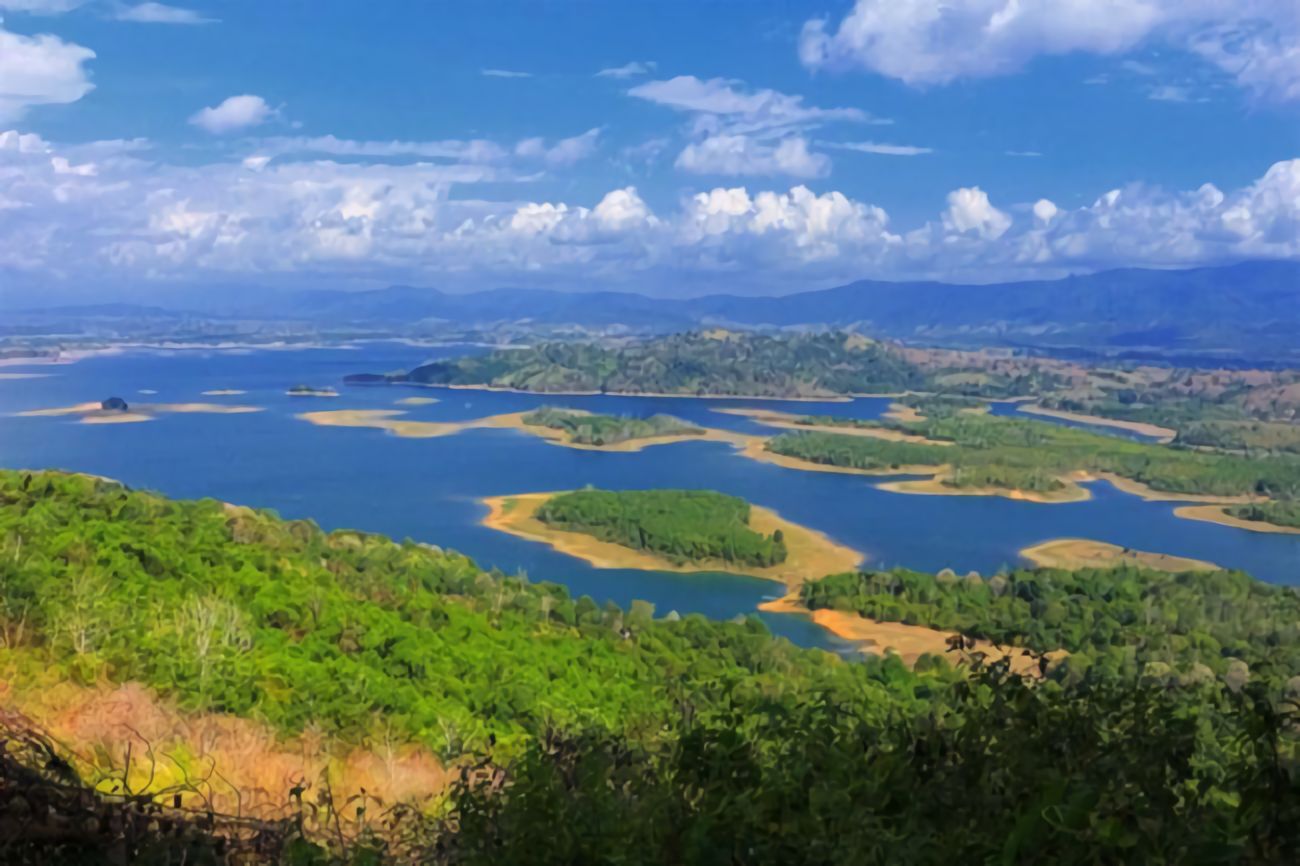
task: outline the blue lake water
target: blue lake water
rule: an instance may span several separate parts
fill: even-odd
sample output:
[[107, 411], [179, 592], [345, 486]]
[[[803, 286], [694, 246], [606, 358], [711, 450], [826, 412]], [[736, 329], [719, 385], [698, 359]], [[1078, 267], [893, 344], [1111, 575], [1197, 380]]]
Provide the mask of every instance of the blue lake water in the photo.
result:
[[[1300, 585], [1300, 536], [1264, 534], [1175, 518], [1174, 503], [1147, 502], [1097, 482], [1087, 502], [1046, 505], [990, 497], [922, 496], [881, 492], [872, 478], [793, 470], [745, 459], [723, 442], [687, 442], [622, 454], [561, 448], [511, 430], [475, 430], [437, 439], [402, 439], [374, 429], [318, 427], [294, 418], [297, 412], [331, 409], [405, 409], [412, 420], [463, 420], [550, 404], [641, 416], [661, 411], [704, 425], [755, 433], [772, 431], [742, 417], [714, 412], [716, 408], [754, 407], [865, 418], [879, 417], [890, 401], [879, 397], [827, 403], [607, 396], [567, 397], [462, 390], [341, 386], [344, 374], [409, 368], [428, 359], [475, 350], [379, 343], [353, 349], [242, 352], [193, 350], [99, 356], [68, 365], [0, 368], [0, 373], [49, 373], [41, 379], [0, 379], [0, 465], [11, 468], [59, 468], [100, 474], [178, 497], [207, 497], [276, 510], [285, 517], [314, 519], [326, 529], [351, 527], [429, 542], [465, 552], [484, 566], [566, 584], [572, 592], [625, 605], [636, 597], [653, 602], [658, 611], [698, 612], [719, 619], [752, 612], [759, 601], [778, 595], [778, 584], [744, 577], [599, 569], [539, 544], [481, 527], [483, 496], [595, 486], [609, 488], [683, 487], [716, 489], [746, 498], [862, 551], [874, 565], [989, 572], [1018, 563], [1020, 548], [1054, 537], [1085, 537], [1141, 549], [1206, 559], [1276, 583]], [[102, 399], [113, 394], [138, 403], [225, 402], [265, 407], [263, 412], [239, 415], [173, 414], [140, 424], [84, 425], [69, 417], [14, 417], [17, 412]], [[774, 631], [802, 644], [842, 650], [843, 646], [801, 617], [762, 614]], [[296, 383], [340, 388], [339, 398], [289, 397], [284, 389]], [[440, 402], [423, 406], [393, 406], [406, 396], [432, 396]], [[221, 388], [245, 389], [245, 396], [204, 397], [201, 392]]]

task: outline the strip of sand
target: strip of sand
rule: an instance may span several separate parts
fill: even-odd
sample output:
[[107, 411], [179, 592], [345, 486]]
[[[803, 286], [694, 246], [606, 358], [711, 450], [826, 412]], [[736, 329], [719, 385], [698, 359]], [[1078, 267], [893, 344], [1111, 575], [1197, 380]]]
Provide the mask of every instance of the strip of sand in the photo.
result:
[[1181, 518], [1206, 522], [1257, 532], [1287, 534], [1300, 534], [1300, 528], [1279, 525], [1261, 521], [1248, 520], [1228, 514], [1222, 505], [1206, 504], [1208, 505], [1189, 505], [1176, 508], [1174, 514]]
[[1130, 564], [1161, 571], [1175, 573], [1206, 570], [1220, 570], [1219, 566], [1206, 561], [1160, 553], [1136, 550], [1100, 541], [1077, 538], [1059, 538], [1021, 549], [1020, 554], [1038, 567], [1067, 569], [1102, 568], [1123, 564]]
[[408, 397], [395, 400], [395, 405], [428, 405], [440, 402], [437, 398], [427, 397]]
[[1061, 504], [1085, 501], [1091, 498], [1091, 491], [1075, 482], [1072, 477], [1063, 477], [1059, 479], [1064, 486], [1054, 491], [1029, 491], [1011, 488], [989, 487], [957, 487], [945, 483], [948, 474], [940, 472], [927, 479], [886, 482], [878, 484], [877, 488], [891, 492], [921, 495], [970, 496], [996, 496], [1014, 500], [1045, 504]]
[[483, 525], [524, 538], [545, 543], [563, 553], [582, 559], [599, 568], [638, 569], [681, 573], [724, 572], [780, 581], [790, 587], [797, 586], [810, 576], [818, 576], [855, 570], [864, 558], [861, 553], [838, 543], [818, 531], [787, 521], [773, 510], [751, 505], [750, 528], [762, 534], [770, 534], [779, 529], [784, 533], [787, 557], [784, 562], [765, 568], [753, 567], [717, 559], [679, 565], [653, 553], [635, 550], [617, 543], [602, 541], [584, 533], [559, 529], [546, 524], [536, 518], [537, 509], [559, 492], [548, 492], [484, 498], [489, 511], [482, 521]]
[[201, 392], [203, 396], [232, 396], [243, 395], [247, 393], [245, 390], [235, 389], [214, 389]]
[[763, 425], [786, 430], [823, 432], [879, 439], [888, 441], [907, 442], [940, 446], [951, 446], [955, 443], [950, 441], [930, 439], [922, 435], [909, 433], [894, 428], [881, 426], [862, 426], [806, 423], [802, 421], [806, 416], [772, 410], [733, 408], [714, 408], [712, 411], [724, 414], [747, 417]]
[[1026, 404], [1016, 407], [1019, 412], [1098, 426], [1127, 430], [1153, 439], [1162, 444], [1173, 441], [1177, 434], [1177, 430], [1148, 423], [1129, 421], [1047, 408], [1036, 404]]
[[221, 414], [242, 414], [263, 411], [262, 407], [208, 403], [146, 404], [134, 405], [125, 411], [104, 410], [99, 402], [88, 402], [69, 406], [18, 412], [19, 417], [49, 417], [80, 416], [80, 423], [101, 425], [106, 424], [136, 423], [152, 420], [161, 414], [181, 414], [198, 413]]
[[1015, 647], [999, 647], [987, 641], [969, 638], [962, 639], [963, 649], [953, 649], [952, 644], [960, 637], [957, 633], [904, 623], [873, 620], [854, 613], [825, 609], [809, 610], [802, 605], [796, 591], [781, 598], [763, 603], [759, 608], [767, 612], [803, 614], [809, 616], [814, 623], [841, 638], [856, 644], [861, 651], [883, 656], [890, 652], [896, 653], [910, 668], [922, 656], [927, 654], [946, 658], [951, 662], [956, 654], [958, 661], [969, 660], [973, 653], [983, 653], [987, 663], [1009, 657], [1012, 670], [1022, 674], [1038, 674], [1037, 660]]
[[749, 436], [742, 434], [727, 434], [717, 431], [737, 448], [739, 456], [795, 470], [867, 476], [912, 475], [933, 475], [947, 470], [947, 466], [909, 465], [871, 469], [864, 469], [817, 463], [799, 458], [766, 450], [767, 439], [759, 436]]

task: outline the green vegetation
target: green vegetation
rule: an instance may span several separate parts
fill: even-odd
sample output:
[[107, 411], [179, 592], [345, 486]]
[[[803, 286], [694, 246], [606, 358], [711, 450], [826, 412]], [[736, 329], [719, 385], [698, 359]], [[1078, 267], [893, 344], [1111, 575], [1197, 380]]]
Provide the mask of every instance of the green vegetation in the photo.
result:
[[912, 465], [951, 465], [953, 476], [944, 482], [955, 487], [1002, 487], [1042, 491], [1059, 488], [1058, 477], [1073, 471], [1108, 472], [1172, 494], [1264, 495], [1283, 500], [1300, 499], [1300, 458], [1229, 455], [1137, 442], [1046, 422], [957, 413], [889, 427], [956, 444], [947, 447], [817, 432], [783, 434], [766, 445], [773, 452], [821, 464], [863, 469], [886, 469]]
[[1292, 501], [1267, 501], [1226, 507], [1225, 511], [1230, 515], [1244, 520], [1265, 522], [1280, 526], [1300, 528], [1300, 502]]
[[[915, 388], [924, 384], [925, 376], [887, 347], [859, 336], [837, 333], [776, 337], [749, 334], [691, 333], [615, 345], [568, 343], [546, 343], [526, 349], [495, 351], [482, 355], [432, 363], [386, 379], [390, 381], [450, 385], [478, 385], [544, 392], [659, 393], [681, 395], [735, 395], [785, 397], [814, 397]], [[370, 381], [371, 377], [358, 377], [355, 381]]]
[[705, 431], [671, 416], [658, 414], [645, 418], [584, 413], [560, 408], [543, 407], [524, 416], [523, 420], [526, 424], [546, 427], [563, 431], [568, 435], [568, 441], [579, 444], [610, 445], [632, 440], [664, 436], [687, 436], [702, 435]]
[[[185, 709], [226, 712], [263, 720], [286, 734], [309, 729], [355, 742], [378, 736], [429, 745], [466, 768], [436, 812], [384, 811], [356, 838], [337, 829], [305, 840], [296, 821], [256, 829], [257, 851], [236, 863], [359, 864], [780, 863], [1099, 862], [1294, 862], [1300, 851], [1300, 787], [1294, 706], [1296, 597], [1237, 575], [1166, 577], [1155, 572], [1017, 573], [1002, 588], [914, 576], [903, 594], [851, 574], [817, 584], [826, 600], [853, 608], [859, 597], [905, 598], [921, 619], [958, 606], [968, 621], [1093, 658], [1088, 670], [1038, 683], [1016, 677], [1002, 664], [968, 675], [926, 658], [911, 672], [895, 657], [852, 663], [773, 639], [757, 621], [717, 624], [696, 616], [656, 619], [648, 605], [603, 608], [553, 587], [483, 572], [457, 554], [354, 532], [323, 533], [312, 524], [210, 501], [176, 502], [97, 479], [53, 473], [0, 472], [0, 663], [13, 701], [52, 673], [85, 683], [143, 681]], [[210, 842], [235, 820], [167, 812], [139, 797], [110, 800], [71, 785], [49, 746], [0, 728], [0, 826], [8, 862], [115, 864], [144, 851], [135, 862], [214, 862], [239, 845]], [[327, 792], [314, 791], [298, 809], [330, 814]], [[33, 821], [30, 803], [39, 801], [45, 821]]]
[[1163, 680], [1250, 674], [1271, 679], [1275, 689], [1300, 672], [1300, 595], [1288, 588], [1261, 583], [1240, 572], [1189, 572], [1176, 574], [1128, 566], [1105, 569], [1060, 570], [1048, 569], [1019, 570], [985, 579], [973, 574], [961, 578], [947, 571], [937, 576], [902, 570], [839, 574], [803, 584], [801, 592], [805, 606], [854, 612], [876, 620], [922, 625], [1045, 652], [1062, 649], [1070, 653], [1057, 672], [1062, 678], [1154, 676]]
[[586, 533], [599, 539], [658, 554], [679, 565], [713, 559], [765, 568], [785, 561], [787, 553], [780, 531], [766, 536], [749, 528], [750, 505], [742, 499], [707, 490], [647, 490], [625, 491], [582, 490], [551, 497], [536, 513], [536, 518], [553, 527]]
[[1176, 442], [1185, 445], [1259, 454], [1279, 453], [1300, 454], [1300, 426], [1292, 423], [1272, 423], [1256, 421], [1223, 421], [1201, 420], [1180, 426]]
[[715, 624], [691, 615], [678, 622], [654, 621], [648, 604], [625, 611], [568, 596], [563, 587], [486, 574], [461, 555], [356, 532], [324, 533], [312, 524], [209, 501], [177, 502], [84, 476], [0, 471], [0, 669], [55, 670], [80, 682], [137, 680], [177, 698], [183, 708], [256, 717], [289, 734], [311, 725], [356, 742], [381, 724], [448, 756], [486, 745], [491, 736], [504, 746], [547, 726], [602, 722], [617, 730], [653, 729], [685, 699], [702, 710], [717, 703], [710, 690], [721, 679], [731, 679], [743, 692], [797, 702], [839, 680], [850, 693], [871, 686], [831, 658], [771, 640], [761, 623]]

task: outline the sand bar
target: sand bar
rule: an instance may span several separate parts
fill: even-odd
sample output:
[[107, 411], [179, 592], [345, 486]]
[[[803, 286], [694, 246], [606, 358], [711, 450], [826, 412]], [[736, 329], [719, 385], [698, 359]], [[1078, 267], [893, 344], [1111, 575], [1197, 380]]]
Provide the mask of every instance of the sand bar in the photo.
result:
[[235, 389], [215, 389], [202, 392], [202, 396], [232, 396], [243, 395], [247, 393], [245, 390]]
[[1036, 404], [1026, 404], [1017, 407], [1017, 411], [1025, 413], [1091, 425], [1127, 430], [1153, 439], [1162, 444], [1173, 441], [1177, 434], [1177, 430], [1148, 423], [1129, 421], [1047, 408]]
[[1072, 570], [1087, 568], [1102, 568], [1125, 564], [1130, 564], [1161, 571], [1176, 573], [1189, 571], [1220, 570], [1219, 566], [1206, 561], [1160, 553], [1135, 550], [1100, 541], [1076, 538], [1063, 538], [1051, 540], [1022, 549], [1019, 553], [1038, 567], [1057, 568]]
[[1059, 478], [1064, 486], [1054, 491], [1029, 491], [1011, 488], [991, 487], [957, 487], [945, 483], [948, 474], [940, 472], [927, 479], [885, 482], [877, 485], [877, 488], [891, 492], [920, 495], [974, 496], [996, 496], [1014, 500], [1045, 504], [1062, 504], [1089, 500], [1092, 496], [1091, 491], [1075, 482], [1075, 478], [1068, 476]]
[[718, 559], [678, 565], [659, 555], [600, 540], [581, 532], [564, 530], [549, 526], [535, 517], [536, 511], [558, 491], [486, 498], [482, 500], [490, 510], [482, 521], [483, 525], [524, 538], [545, 543], [563, 553], [582, 559], [599, 568], [638, 569], [681, 573], [724, 572], [780, 581], [793, 588], [809, 578], [855, 570], [864, 558], [861, 553], [838, 543], [818, 531], [784, 520], [775, 511], [751, 505], [750, 529], [767, 535], [779, 529], [783, 532], [788, 554], [785, 562], [765, 568], [747, 566]]
[[80, 416], [80, 423], [97, 425], [135, 423], [153, 420], [160, 414], [184, 414], [197, 413], [220, 414], [243, 414], [263, 411], [262, 407], [205, 403], [147, 404], [130, 405], [127, 411], [104, 410], [99, 402], [87, 402], [70, 406], [24, 411], [16, 414], [21, 417], [47, 417]]
[[803, 432], [823, 432], [892, 441], [948, 447], [954, 445], [952, 441], [930, 439], [922, 435], [910, 433], [890, 427], [801, 423], [800, 419], [808, 417], [774, 410], [735, 408], [715, 408], [711, 411], [723, 414], [747, 417], [763, 425], [787, 430]]
[[1300, 534], [1300, 528], [1286, 526], [1260, 521], [1248, 520], [1228, 514], [1222, 505], [1206, 504], [1208, 505], [1189, 505], [1176, 508], [1174, 514], [1181, 518], [1209, 522], [1225, 526], [1257, 532], [1285, 534]]
[[437, 398], [413, 396], [399, 399], [395, 401], [395, 405], [430, 405], [440, 402]]

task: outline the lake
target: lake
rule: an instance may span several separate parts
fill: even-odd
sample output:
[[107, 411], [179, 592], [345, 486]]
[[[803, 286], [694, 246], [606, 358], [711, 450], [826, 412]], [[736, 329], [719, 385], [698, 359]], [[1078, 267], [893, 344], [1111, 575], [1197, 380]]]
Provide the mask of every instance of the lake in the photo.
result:
[[[736, 576], [597, 569], [551, 548], [480, 526], [485, 496], [594, 486], [613, 489], [660, 487], [711, 488], [746, 498], [862, 551], [873, 565], [989, 572], [1020, 563], [1019, 549], [1055, 537], [1085, 537], [1139, 549], [1209, 560], [1279, 584], [1300, 585], [1300, 536], [1267, 534], [1175, 518], [1174, 503], [1144, 501], [1097, 481], [1087, 502], [1045, 505], [994, 497], [905, 495], [878, 490], [870, 477], [793, 470], [741, 458], [724, 442], [686, 442], [627, 453], [588, 451], [553, 446], [532, 435], [509, 430], [472, 430], [439, 439], [402, 439], [378, 430], [318, 427], [294, 418], [299, 412], [338, 409], [404, 409], [411, 420], [462, 420], [550, 405], [638, 415], [664, 412], [702, 425], [751, 433], [775, 432], [744, 417], [722, 414], [713, 409], [749, 407], [866, 418], [879, 417], [889, 406], [886, 397], [829, 402], [592, 396], [571, 397], [394, 386], [342, 387], [345, 374], [406, 369], [425, 361], [479, 350], [371, 343], [349, 349], [140, 351], [90, 357], [74, 364], [0, 367], [0, 374], [39, 373], [41, 378], [0, 378], [0, 465], [9, 468], [55, 468], [96, 473], [179, 498], [208, 497], [275, 510], [287, 518], [311, 518], [327, 529], [350, 527], [431, 543], [465, 552], [485, 566], [567, 585], [572, 592], [625, 605], [635, 598], [651, 601], [659, 612], [696, 612], [722, 619], [753, 613], [759, 601], [781, 594], [778, 583]], [[114, 395], [139, 403], [224, 402], [265, 408], [252, 414], [175, 414], [136, 424], [85, 425], [70, 417], [14, 417], [20, 411], [95, 401]], [[799, 616], [760, 613], [773, 631], [801, 644], [843, 651], [846, 646]], [[284, 391], [295, 383], [339, 388], [338, 398], [290, 397]], [[409, 395], [437, 398], [432, 405], [394, 406]], [[244, 389], [241, 396], [206, 397], [202, 391]]]

